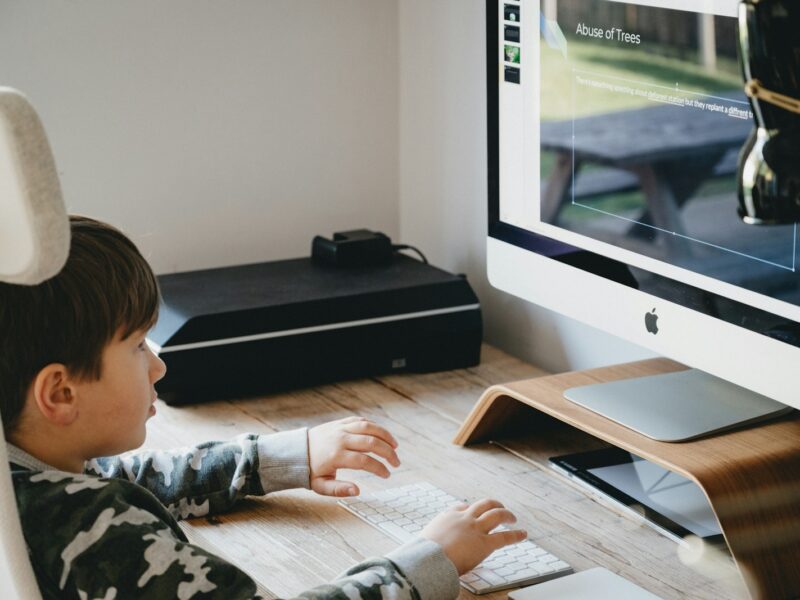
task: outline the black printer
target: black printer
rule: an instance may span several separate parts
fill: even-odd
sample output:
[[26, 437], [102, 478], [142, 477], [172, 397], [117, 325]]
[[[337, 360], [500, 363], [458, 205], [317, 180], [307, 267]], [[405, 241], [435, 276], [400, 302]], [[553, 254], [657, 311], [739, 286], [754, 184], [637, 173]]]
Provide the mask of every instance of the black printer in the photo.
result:
[[169, 404], [183, 404], [215, 399], [260, 395], [296, 387], [305, 387], [338, 380], [399, 372], [426, 372], [478, 365], [482, 338], [482, 318], [478, 299], [464, 276], [454, 275], [398, 253], [388, 265], [341, 269], [316, 263], [304, 258], [158, 276], [162, 297], [159, 320], [147, 339], [168, 367], [165, 377], [155, 385], [159, 396]]

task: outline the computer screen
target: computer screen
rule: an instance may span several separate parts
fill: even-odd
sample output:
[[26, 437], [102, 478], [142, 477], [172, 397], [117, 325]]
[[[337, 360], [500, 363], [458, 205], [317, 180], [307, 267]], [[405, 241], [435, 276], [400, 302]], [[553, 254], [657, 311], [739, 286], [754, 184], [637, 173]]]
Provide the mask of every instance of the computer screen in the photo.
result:
[[800, 279], [797, 260], [797, 224], [770, 226], [746, 225], [737, 214], [737, 166], [739, 153], [754, 126], [751, 106], [744, 93], [737, 53], [737, 1], [646, 0], [627, 2], [607, 0], [497, 0], [487, 3], [487, 49], [489, 144], [489, 278], [497, 287], [582, 320], [786, 404], [799, 406], [790, 373], [800, 356]]

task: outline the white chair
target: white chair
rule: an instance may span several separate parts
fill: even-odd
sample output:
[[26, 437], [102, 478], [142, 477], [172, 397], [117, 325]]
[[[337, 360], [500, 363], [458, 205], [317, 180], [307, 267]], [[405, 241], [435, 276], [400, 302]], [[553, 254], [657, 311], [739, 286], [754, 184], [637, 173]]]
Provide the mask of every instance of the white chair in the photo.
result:
[[[0, 87], [0, 281], [23, 285], [35, 285], [55, 275], [64, 265], [69, 251], [69, 224], [62, 198], [57, 173], [47, 138], [36, 112], [22, 94], [13, 89]], [[11, 480], [2, 426], [0, 421], [0, 597], [6, 599], [37, 600], [41, 598], [23, 537]]]

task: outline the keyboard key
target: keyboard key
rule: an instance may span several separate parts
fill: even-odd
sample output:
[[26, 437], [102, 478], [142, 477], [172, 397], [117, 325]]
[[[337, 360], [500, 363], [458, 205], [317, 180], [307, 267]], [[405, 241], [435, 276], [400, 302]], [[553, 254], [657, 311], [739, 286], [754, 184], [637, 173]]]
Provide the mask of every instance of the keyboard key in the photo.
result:
[[548, 563], [544, 564], [540, 564], [538, 567], [539, 573], [543, 575], [549, 574], [555, 572], [557, 569], [552, 566], [552, 563]]
[[500, 556], [496, 559], [496, 560], [502, 564], [506, 564], [508, 563], [515, 562], [517, 556], [509, 554], [505, 554]]
[[540, 562], [545, 563], [550, 563], [554, 562], [558, 560], [557, 557], [554, 556], [550, 554], [548, 554], [542, 557], [541, 556]]
[[517, 577], [525, 578], [536, 577], [540, 575], [540, 573], [537, 569], [529, 567], [516, 572]]
[[475, 589], [475, 590], [479, 592], [485, 590], [486, 592], [491, 591], [491, 584], [479, 578], [479, 579], [469, 584]]
[[497, 572], [486, 568], [478, 567], [473, 572], [479, 576], [484, 580], [491, 584], [501, 584], [506, 582], [505, 578], [497, 574]]

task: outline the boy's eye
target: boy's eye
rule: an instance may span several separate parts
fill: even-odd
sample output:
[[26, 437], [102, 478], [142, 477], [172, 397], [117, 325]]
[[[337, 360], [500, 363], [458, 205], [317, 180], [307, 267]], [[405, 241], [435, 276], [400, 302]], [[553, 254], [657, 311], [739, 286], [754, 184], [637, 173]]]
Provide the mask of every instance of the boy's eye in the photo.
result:
[[143, 351], [147, 348], [145, 339], [138, 344], [138, 349]]

